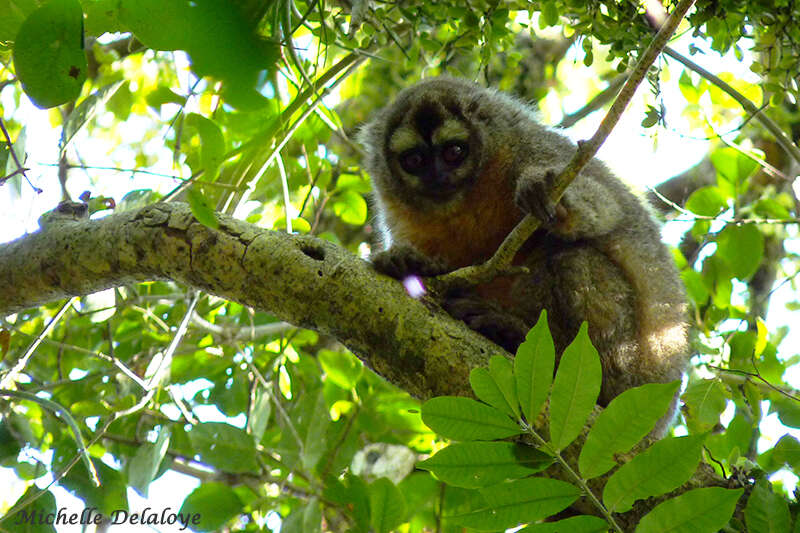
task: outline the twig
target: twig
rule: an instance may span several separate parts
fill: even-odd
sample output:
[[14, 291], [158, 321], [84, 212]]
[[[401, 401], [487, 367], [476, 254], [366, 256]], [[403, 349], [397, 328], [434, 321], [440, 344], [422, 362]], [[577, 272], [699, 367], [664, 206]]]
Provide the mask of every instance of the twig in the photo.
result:
[[24, 391], [16, 391], [0, 389], [0, 396], [23, 399], [33, 402], [41, 406], [52, 412], [64, 420], [70, 428], [77, 444], [80, 457], [82, 458], [93, 483], [96, 487], [100, 487], [100, 481], [96, 470], [92, 462], [79, 428], [76, 422], [69, 411], [63, 406], [51, 400], [46, 399]]
[[627, 78], [623, 75], [619, 75], [612, 79], [606, 88], [592, 98], [589, 102], [576, 112], [566, 115], [557, 126], [560, 128], [569, 128], [590, 114], [600, 109], [609, 101], [614, 98]]
[[38, 193], [44, 192], [40, 189], [32, 184], [26, 173], [29, 169], [23, 166], [19, 159], [17, 154], [13, 147], [13, 143], [2, 119], [0, 116], [0, 129], [5, 137], [10, 154], [17, 167], [16, 170], [7, 176], [0, 180], [0, 184], [9, 178], [19, 173], [23, 176], [30, 186]]
[[288, 183], [288, 179], [283, 160], [279, 153], [277, 153], [275, 159], [281, 180], [284, 207], [285, 225], [286, 233], [291, 234], [292, 229], [291, 205], [290, 201]]
[[[122, 173], [143, 174], [184, 182], [188, 182], [200, 184], [207, 186], [229, 189], [236, 189], [234, 185], [224, 183], [220, 183], [197, 179], [195, 178], [200, 175], [201, 171], [188, 178], [178, 176], [170, 174], [141, 169], [131, 168], [124, 168], [109, 166], [79, 165], [72, 164], [68, 164], [66, 168], [71, 169], [94, 170], [104, 170]], [[39, 165], [46, 166], [58, 166], [58, 163], [39, 163]]]
[[747, 112], [755, 117], [769, 131], [774, 135], [778, 144], [795, 160], [800, 164], [800, 150], [777, 124], [771, 119], [760, 111], [758, 107], [727, 83], [721, 79], [684, 56], [669, 47], [664, 47], [664, 53], [676, 60], [691, 70], [696, 72], [721, 89], [739, 103]]
[[0, 381], [0, 389], [9, 389], [16, 376], [26, 365], [28, 361], [44, 338], [49, 334], [78, 297], [74, 297], [67, 300], [39, 334], [34, 339], [28, 347], [25, 352], [17, 361], [13, 368], [9, 370], [6, 374]]
[[[7, 519], [15, 515], [19, 510], [23, 509], [38, 499], [43, 495], [54, 485], [61, 481], [82, 457], [79, 453], [58, 473], [53, 474], [53, 478], [50, 483], [22, 501], [17, 503], [2, 516], [0, 516], [0, 524]], [[116, 412], [106, 421], [102, 428], [98, 431], [94, 437], [84, 448], [88, 449], [95, 445], [104, 435], [113, 422], [125, 415], [121, 412]]]
[[613, 530], [619, 533], [624, 532], [614, 519], [611, 513], [594, 494], [586, 482], [568, 463], [553, 446], [538, 434], [532, 426], [522, 422], [526, 430], [527, 434], [531, 435], [539, 446], [545, 448], [582, 490], [592, 503], [601, 513]]
[[[549, 194], [552, 201], [558, 203], [568, 185], [574, 180], [578, 173], [593, 157], [619, 120], [621, 116], [650, 67], [665, 46], [694, 0], [681, 0], [640, 58], [591, 140], [578, 142], [577, 151], [567, 165], [555, 179]], [[483, 264], [466, 267], [432, 279], [432, 287], [439, 289], [468, 286], [490, 281], [498, 274], [507, 270], [518, 250], [540, 225], [540, 221], [528, 213], [509, 234], [492, 257]]]
[[246, 326], [222, 325], [212, 323], [205, 319], [195, 312], [192, 317], [192, 323], [196, 326], [221, 337], [228, 342], [238, 341], [240, 340], [253, 341], [262, 337], [281, 334], [293, 328], [293, 326], [285, 322], [278, 322], [266, 324]]
[[722, 373], [733, 374], [733, 376], [721, 377], [724, 381], [737, 381], [733, 378], [738, 377], [741, 383], [754, 379], [759, 381], [768, 389], [776, 392], [796, 402], [800, 402], [800, 397], [793, 393], [798, 391], [791, 389], [787, 390], [772, 384], [760, 374], [756, 366], [756, 372], [752, 372], [744, 370], [725, 368], [708, 364], [706, 367], [713, 370], [718, 374]]
[[[242, 165], [241, 178], [236, 185], [238, 194], [243, 190], [248, 189], [266, 170], [273, 160], [293, 136], [297, 129], [331, 91], [349, 76], [367, 58], [357, 53], [351, 53], [332, 67], [316, 80], [319, 85], [326, 83], [342, 71], [341, 75], [330, 85], [319, 92], [310, 88], [298, 95], [295, 99], [281, 114], [281, 119], [290, 117], [314, 94], [319, 95], [316, 99], [309, 103], [301, 114], [289, 127], [285, 129], [280, 139], [276, 143], [273, 149], [243, 189], [239, 189], [248, 172], [253, 165], [258, 163], [254, 160], [261, 154], [259, 146], [265, 142], [264, 135], [260, 135], [253, 140], [227, 154], [225, 160], [233, 156], [246, 147], [256, 151], [243, 158]], [[229, 195], [221, 205], [221, 211], [227, 212], [234, 208], [239, 199], [237, 195]], [[267, 139], [273, 137], [272, 128], [268, 128], [265, 132]]]

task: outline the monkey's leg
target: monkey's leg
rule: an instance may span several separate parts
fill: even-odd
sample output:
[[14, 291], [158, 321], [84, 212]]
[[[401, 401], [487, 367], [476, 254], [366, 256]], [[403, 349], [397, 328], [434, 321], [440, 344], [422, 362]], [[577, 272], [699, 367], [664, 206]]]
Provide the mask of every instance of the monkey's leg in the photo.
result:
[[603, 372], [603, 383], [598, 403], [605, 405], [618, 394], [645, 381], [640, 372], [640, 352], [635, 294], [620, 268], [601, 252], [589, 246], [580, 246], [558, 253], [549, 260], [554, 276], [552, 320], [558, 322], [561, 330], [568, 333], [570, 339], [576, 334], [582, 321], [588, 321], [590, 338], [600, 355]]
[[466, 291], [459, 291], [445, 297], [442, 305], [453, 318], [463, 320], [472, 329], [480, 333], [513, 354], [524, 340], [527, 333], [531, 326], [518, 317], [504, 309], [498, 304], [472, 292]]

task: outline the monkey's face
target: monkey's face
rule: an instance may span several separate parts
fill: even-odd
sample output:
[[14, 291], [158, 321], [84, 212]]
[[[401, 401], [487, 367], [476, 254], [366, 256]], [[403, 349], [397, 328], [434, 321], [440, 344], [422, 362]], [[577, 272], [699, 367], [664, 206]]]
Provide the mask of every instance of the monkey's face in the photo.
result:
[[400, 95], [397, 100], [386, 112], [382, 142], [382, 153], [389, 175], [385, 177], [372, 175], [379, 186], [389, 188], [395, 195], [413, 202], [427, 200], [444, 205], [465, 193], [478, 177], [482, 164], [483, 143], [482, 136], [474, 121], [469, 116], [469, 104], [445, 85], [429, 83], [418, 85]]

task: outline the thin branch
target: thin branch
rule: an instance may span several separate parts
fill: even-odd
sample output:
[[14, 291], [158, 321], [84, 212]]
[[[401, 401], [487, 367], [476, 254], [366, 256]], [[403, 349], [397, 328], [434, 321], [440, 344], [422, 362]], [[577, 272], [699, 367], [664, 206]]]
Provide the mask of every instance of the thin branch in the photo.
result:
[[655, 196], [661, 201], [668, 205], [688, 218], [675, 218], [670, 221], [676, 221], [687, 222], [701, 220], [716, 221], [720, 221], [738, 226], [749, 224], [796, 224], [800, 223], [800, 218], [779, 219], [757, 218], [738, 218], [722, 217], [718, 215], [700, 215], [688, 210], [674, 202], [665, 196], [655, 188], [648, 186], [647, 190]]
[[780, 126], [763, 113], [761, 113], [758, 107], [727, 83], [721, 79], [684, 56], [669, 47], [664, 47], [664, 53], [676, 60], [691, 70], [697, 73], [721, 89], [739, 103], [748, 113], [752, 115], [769, 131], [774, 135], [778, 144], [796, 161], [800, 164], [800, 149], [792, 141], [780, 127]]
[[253, 341], [265, 336], [281, 334], [294, 328], [292, 325], [285, 322], [278, 322], [247, 327], [243, 326], [224, 326], [212, 323], [205, 319], [196, 312], [192, 317], [192, 321], [194, 325], [221, 337], [230, 342], [242, 340], [249, 341]]
[[96, 470], [92, 462], [78, 425], [68, 409], [54, 401], [46, 399], [24, 391], [16, 391], [0, 389], [0, 396], [15, 398], [31, 401], [52, 412], [62, 419], [70, 428], [78, 447], [79, 456], [82, 458], [93, 483], [96, 487], [100, 487], [100, 481]]
[[589, 102], [576, 112], [566, 115], [557, 126], [560, 128], [569, 128], [590, 114], [602, 108], [608, 102], [615, 97], [627, 78], [623, 75], [619, 75], [611, 80], [606, 88], [592, 98]]
[[534, 427], [522, 422], [526, 430], [527, 434], [531, 435], [539, 446], [547, 450], [548, 453], [552, 455], [559, 464], [582, 490], [592, 503], [600, 512], [615, 532], [623, 533], [623, 531], [617, 523], [611, 513], [602, 503], [592, 491], [586, 482], [569, 464], [554, 447], [538, 434]]
[[794, 393], [798, 392], [794, 389], [779, 387], [771, 383], [761, 375], [759, 371], [753, 372], [737, 369], [733, 369], [710, 365], [706, 365], [706, 367], [713, 370], [718, 374], [723, 373], [728, 374], [732, 374], [725, 377], [719, 377], [726, 381], [733, 381], [742, 384], [753, 379], [760, 381], [768, 390], [774, 391], [796, 402], [800, 402], [800, 397]]
[[[575, 178], [580, 170], [588, 163], [614, 128], [652, 64], [665, 46], [694, 0], [681, 0], [640, 58], [591, 140], [578, 142], [577, 151], [567, 165], [554, 180], [550, 194], [550, 199], [557, 204], [567, 187]], [[496, 277], [499, 272], [507, 271], [516, 253], [520, 248], [540, 225], [540, 221], [528, 213], [511, 232], [491, 258], [483, 264], [466, 267], [433, 279], [432, 286], [440, 290], [447, 287], [473, 285], [486, 282]]]
[[316, 99], [307, 105], [301, 114], [289, 127], [285, 129], [281, 137], [275, 144], [274, 148], [251, 178], [247, 179], [250, 170], [258, 164], [257, 159], [261, 154], [261, 146], [268, 140], [273, 137], [273, 128], [269, 128], [263, 133], [236, 150], [226, 155], [226, 159], [233, 156], [246, 147], [256, 151], [243, 159], [239, 168], [240, 178], [236, 185], [237, 194], [229, 195], [222, 204], [221, 210], [227, 213], [235, 207], [242, 190], [248, 189], [266, 170], [272, 161], [288, 142], [299, 127], [330, 92], [350, 75], [367, 58], [357, 53], [351, 53], [319, 77], [317, 81], [321, 86], [341, 72], [340, 76], [329, 86], [318, 92], [312, 87], [297, 95], [294, 101], [283, 111], [279, 120], [288, 119], [314, 94], [319, 95]]
[[0, 389], [9, 389], [17, 374], [23, 370], [28, 361], [44, 338], [48, 336], [55, 326], [61, 319], [77, 298], [73, 297], [68, 300], [62, 306], [45, 327], [34, 339], [23, 354], [17, 361], [13, 368], [9, 370], [6, 374], [0, 381]]
[[[67, 474], [82, 458], [81, 454], [76, 454], [64, 468], [59, 472], [53, 475], [53, 479], [45, 487], [40, 489], [35, 493], [26, 498], [22, 501], [17, 503], [2, 516], [0, 516], [0, 524], [9, 518], [15, 515], [19, 510], [23, 509], [38, 499], [48, 491], [53, 486], [62, 480]], [[116, 413], [111, 416], [95, 436], [85, 447], [87, 449], [91, 448], [101, 439], [112, 423], [123, 416], [120, 413]]]
[[[197, 177], [205, 171], [199, 171], [194, 175], [186, 178], [170, 174], [141, 169], [129, 168], [122, 168], [110, 166], [102, 166], [84, 165], [68, 164], [66, 168], [71, 169], [94, 170], [104, 170], [122, 173], [143, 174], [160, 177], [182, 182], [185, 184], [190, 184], [197, 183], [205, 186], [216, 187], [226, 189], [236, 189], [235, 185], [223, 183], [213, 182], [197, 179]], [[39, 165], [46, 166], [51, 166], [58, 167], [59, 163], [39, 163]]]
[[288, 179], [283, 160], [279, 153], [278, 153], [275, 158], [280, 177], [283, 196], [285, 223], [286, 232], [290, 234], [292, 233], [292, 227], [291, 206], [288, 183]]
[[0, 129], [5, 137], [10, 154], [17, 167], [16, 170], [7, 176], [4, 176], [0, 182], [1, 183], [20, 172], [30, 186], [38, 193], [44, 192], [41, 189], [33, 185], [26, 173], [29, 169], [23, 166], [19, 159], [17, 154], [13, 147], [13, 143], [2, 119], [0, 116]]

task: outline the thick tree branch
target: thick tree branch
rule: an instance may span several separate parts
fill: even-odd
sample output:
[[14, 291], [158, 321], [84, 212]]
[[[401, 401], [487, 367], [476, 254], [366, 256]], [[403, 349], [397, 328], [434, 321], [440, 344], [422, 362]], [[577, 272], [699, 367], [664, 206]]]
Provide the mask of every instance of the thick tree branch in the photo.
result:
[[70, 296], [84, 295], [124, 284], [154, 280], [173, 280], [271, 313], [287, 322], [331, 335], [343, 343], [386, 379], [419, 398], [448, 394], [469, 395], [469, 369], [486, 364], [491, 355], [505, 352], [426, 300], [410, 299], [399, 282], [376, 273], [367, 263], [341, 248], [319, 239], [269, 231], [220, 214], [218, 231], [198, 223], [184, 203], [162, 203], [96, 220], [63, 222], [0, 247], [0, 313], [6, 314]]

